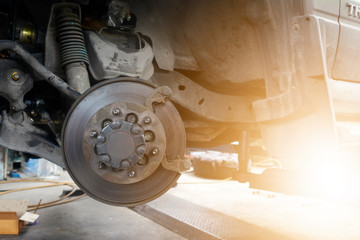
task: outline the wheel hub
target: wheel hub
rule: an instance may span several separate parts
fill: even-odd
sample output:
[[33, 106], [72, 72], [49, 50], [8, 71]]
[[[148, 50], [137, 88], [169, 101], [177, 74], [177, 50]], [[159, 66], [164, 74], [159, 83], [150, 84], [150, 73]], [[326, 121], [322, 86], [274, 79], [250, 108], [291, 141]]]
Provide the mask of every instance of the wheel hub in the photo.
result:
[[178, 156], [183, 156], [185, 149], [185, 133], [182, 121], [174, 106], [168, 101], [156, 104], [150, 110], [145, 103], [155, 92], [154, 88], [142, 82], [135, 81], [131, 79], [121, 79], [103, 82], [93, 87], [83, 94], [73, 105], [64, 123], [62, 137], [65, 163], [69, 173], [78, 186], [93, 198], [109, 204], [124, 206], [133, 206], [147, 202], [158, 197], [167, 191], [177, 180], [179, 173], [164, 169], [161, 162], [167, 159], [174, 159]]
[[164, 156], [166, 144], [166, 139], [163, 127], [160, 121], [152, 111], [137, 103], [121, 102], [111, 104], [103, 107], [94, 114], [86, 126], [88, 130], [84, 134], [83, 138], [87, 140], [84, 144], [86, 145], [86, 149], [90, 149], [86, 153], [88, 158], [91, 159], [93, 171], [103, 178], [116, 183], [128, 184], [140, 181], [146, 178], [158, 168]]

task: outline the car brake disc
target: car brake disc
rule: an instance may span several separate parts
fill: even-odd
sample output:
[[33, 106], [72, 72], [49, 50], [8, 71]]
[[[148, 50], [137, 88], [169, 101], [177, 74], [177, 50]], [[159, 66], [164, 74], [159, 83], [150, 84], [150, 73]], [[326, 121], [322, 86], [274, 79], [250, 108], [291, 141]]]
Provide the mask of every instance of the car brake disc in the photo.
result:
[[130, 79], [118, 79], [103, 82], [89, 89], [74, 103], [64, 123], [62, 135], [64, 160], [69, 173], [78, 186], [90, 196], [98, 200], [109, 204], [121, 206], [135, 206], [152, 200], [160, 196], [175, 184], [180, 174], [164, 168], [161, 163], [167, 159], [174, 159], [185, 154], [185, 132], [182, 120], [175, 107], [158, 93], [155, 88], [147, 83]]

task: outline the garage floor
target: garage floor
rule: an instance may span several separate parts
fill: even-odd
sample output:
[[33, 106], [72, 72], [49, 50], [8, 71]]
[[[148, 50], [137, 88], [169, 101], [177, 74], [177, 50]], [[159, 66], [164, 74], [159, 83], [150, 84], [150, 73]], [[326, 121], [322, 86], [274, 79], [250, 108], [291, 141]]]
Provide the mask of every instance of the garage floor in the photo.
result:
[[[265, 230], [258, 239], [275, 239], [273, 233], [286, 239], [360, 239], [360, 204], [356, 202], [351, 203], [347, 202], [322, 200], [287, 195], [249, 189], [246, 184], [241, 184], [235, 181], [219, 181], [199, 178], [190, 173], [185, 173], [179, 180], [177, 186], [169, 191], [165, 196], [148, 205], [156, 208], [164, 205], [160, 201], [168, 201], [173, 197], [184, 200], [197, 206], [202, 206], [219, 213], [228, 215], [241, 221], [239, 227], [250, 226], [243, 231], [257, 231], [261, 229]], [[109, 206], [86, 197], [74, 202], [40, 210], [39, 224], [32, 226], [27, 226], [19, 236], [0, 236], [0, 239], [131, 239], [186, 239], [179, 235], [189, 236], [181, 233], [177, 234], [156, 223], [131, 209]], [[27, 191], [0, 196], [0, 199], [27, 199], [32, 204], [36, 204], [41, 197], [43, 202], [56, 199], [66, 187], [51, 188]], [[18, 183], [0, 185], [0, 189], [11, 189], [20, 187]], [[69, 177], [65, 174], [61, 177], [61, 181], [68, 181]], [[22, 183], [21, 187], [38, 184], [32, 183]], [[233, 239], [250, 239], [246, 237]], [[183, 209], [176, 209], [181, 213]], [[197, 219], [201, 222], [201, 215]], [[189, 238], [198, 239], [194, 236]]]

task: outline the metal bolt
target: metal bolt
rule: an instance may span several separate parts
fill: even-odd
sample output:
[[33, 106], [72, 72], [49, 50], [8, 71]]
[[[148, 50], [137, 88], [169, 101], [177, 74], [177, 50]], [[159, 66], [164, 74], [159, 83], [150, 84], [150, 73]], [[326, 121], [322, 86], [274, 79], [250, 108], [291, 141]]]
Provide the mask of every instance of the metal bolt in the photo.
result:
[[101, 157], [101, 161], [105, 163], [109, 163], [111, 160], [109, 156], [107, 155], [102, 155]]
[[121, 127], [121, 125], [120, 121], [116, 121], [112, 122], [110, 126], [114, 129], [117, 129]]
[[18, 81], [20, 78], [20, 74], [17, 72], [13, 72], [12, 74], [12, 78], [14, 81]]
[[139, 126], [135, 125], [131, 128], [131, 133], [134, 135], [136, 135], [140, 133], [141, 132], [141, 128]]
[[90, 131], [89, 135], [92, 139], [93, 138], [97, 137], [98, 134], [97, 133], [95, 130], [91, 130], [93, 131]]
[[152, 151], [153, 156], [154, 155], [157, 155], [159, 151], [157, 148], [154, 148]]
[[97, 138], [97, 142], [100, 143], [104, 143], [105, 141], [105, 137], [101, 135], [100, 134]]
[[143, 155], [146, 149], [146, 146], [145, 145], [141, 145], [137, 147], [136, 150], [136, 154], [140, 156]]
[[151, 118], [149, 117], [145, 117], [144, 119], [144, 123], [147, 124], [151, 123]]
[[132, 170], [128, 172], [128, 176], [131, 178], [133, 178], [135, 176], [135, 172], [136, 171]]
[[116, 108], [114, 110], [113, 108], [113, 112], [112, 110], [113, 115], [119, 115], [120, 113], [120, 109]]
[[130, 163], [126, 160], [123, 160], [120, 164], [120, 168], [122, 169], [126, 169], [130, 167]]
[[99, 169], [103, 169], [105, 167], [104, 163], [99, 161], [97, 164], [97, 166]]
[[146, 143], [147, 142], [149, 142], [154, 140], [155, 136], [155, 134], [151, 131], [145, 131], [144, 135]]

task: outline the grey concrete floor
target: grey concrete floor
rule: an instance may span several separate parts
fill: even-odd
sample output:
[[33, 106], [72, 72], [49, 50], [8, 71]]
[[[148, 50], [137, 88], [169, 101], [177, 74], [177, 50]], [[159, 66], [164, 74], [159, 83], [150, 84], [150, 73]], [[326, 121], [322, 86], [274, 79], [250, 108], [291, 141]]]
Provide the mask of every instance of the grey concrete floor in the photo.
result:
[[[302, 197], [249, 189], [246, 184], [241, 184], [235, 181], [220, 181], [197, 178], [193, 173], [186, 173], [181, 176], [176, 187], [169, 190], [168, 194], [190, 201], [194, 203], [237, 218], [243, 221], [280, 234], [291, 239], [360, 239], [360, 202], [357, 198], [350, 201], [338, 201]], [[96, 201], [88, 197], [68, 204], [39, 210], [39, 224], [34, 226], [27, 226], [19, 236], [0, 236], [0, 239], [135, 239], [185, 239], [178, 235], [126, 208], [110, 206]], [[65, 187], [56, 187], [54, 188], [42, 189], [31, 191], [27, 191], [0, 196], [0, 199], [27, 199], [32, 204], [36, 204], [41, 197], [44, 202], [56, 199]], [[20, 187], [10, 184], [0, 185], [0, 189], [8, 189]], [[20, 186], [33, 186], [35, 183], [27, 183]], [[62, 181], [70, 180], [67, 175]]]
[[[180, 236], [172, 232], [127, 208], [111, 206], [97, 201], [89, 197], [85, 197], [73, 202], [48, 208], [38, 210], [39, 218], [37, 225], [29, 226], [25, 227], [19, 236], [0, 236], [0, 239], [49, 240], [80, 239], [93, 240], [122, 239], [130, 240], [149, 239], [162, 239], [166, 240], [171, 239], [178, 240], [185, 239]], [[28, 199], [30, 204], [36, 204], [41, 197], [43, 202], [45, 202], [57, 199], [64, 189], [72, 189], [69, 187], [54, 187], [52, 188], [40, 189], [13, 193], [1, 196], [0, 199]], [[4, 184], [0, 185], [0, 189], [12, 189], [22, 187], [27, 187], [37, 185], [43, 185], [36, 183], [27, 183], [17, 184]], [[61, 181], [69, 180], [69, 178], [62, 176]]]

